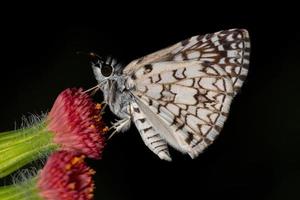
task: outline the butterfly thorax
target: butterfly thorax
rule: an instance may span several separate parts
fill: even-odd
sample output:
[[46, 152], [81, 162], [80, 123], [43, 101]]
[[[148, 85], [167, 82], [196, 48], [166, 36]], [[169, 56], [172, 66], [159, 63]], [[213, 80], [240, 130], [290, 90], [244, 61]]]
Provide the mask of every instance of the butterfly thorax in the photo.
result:
[[102, 90], [104, 96], [104, 100], [109, 106], [112, 112], [119, 117], [122, 118], [128, 117], [129, 113], [129, 108], [130, 104], [133, 100], [133, 98], [130, 91], [134, 87], [127, 81], [127, 77], [120, 75], [116, 75], [111, 79], [109, 79], [104, 82], [100, 85], [100, 89]]

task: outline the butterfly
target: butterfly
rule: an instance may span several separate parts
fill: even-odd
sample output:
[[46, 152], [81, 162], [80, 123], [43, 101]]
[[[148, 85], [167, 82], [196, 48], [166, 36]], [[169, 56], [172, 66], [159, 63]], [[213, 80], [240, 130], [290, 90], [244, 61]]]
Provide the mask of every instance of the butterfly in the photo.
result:
[[239, 91], [248, 73], [250, 50], [249, 33], [244, 29], [231, 29], [210, 34], [194, 36], [169, 47], [130, 62], [124, 69], [112, 57], [106, 60], [100, 59], [92, 63], [93, 71], [99, 87], [103, 93], [105, 102], [113, 113], [121, 119], [113, 124], [116, 132], [123, 132], [129, 129], [133, 121], [147, 147], [163, 160], [171, 161], [169, 150], [170, 146], [194, 159], [214, 141], [219, 134], [227, 118], [232, 100]]

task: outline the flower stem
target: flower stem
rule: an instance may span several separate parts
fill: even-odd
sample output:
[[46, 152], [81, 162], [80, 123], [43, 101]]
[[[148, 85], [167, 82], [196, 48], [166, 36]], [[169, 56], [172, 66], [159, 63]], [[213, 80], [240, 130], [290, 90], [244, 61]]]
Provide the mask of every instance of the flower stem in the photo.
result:
[[53, 133], [47, 130], [45, 123], [42, 122], [32, 127], [1, 133], [0, 134], [0, 178], [1, 178], [13, 172], [23, 166], [56, 150], [59, 146], [52, 142]]
[[3, 200], [28, 200], [26, 199], [35, 200], [42, 200], [38, 193], [40, 193], [39, 192], [36, 186], [36, 178], [32, 178], [23, 182], [12, 185], [0, 187], [0, 199]]

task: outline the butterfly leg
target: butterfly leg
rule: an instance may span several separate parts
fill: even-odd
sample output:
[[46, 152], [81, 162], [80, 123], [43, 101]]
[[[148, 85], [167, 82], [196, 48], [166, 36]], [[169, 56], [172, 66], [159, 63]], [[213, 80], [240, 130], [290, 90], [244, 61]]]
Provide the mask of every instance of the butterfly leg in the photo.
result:
[[114, 128], [116, 132], [123, 132], [129, 129], [130, 127], [131, 122], [131, 118], [129, 116], [128, 118], [124, 118], [120, 120], [119, 120], [114, 123], [113, 124], [112, 128]]
[[119, 132], [124, 132], [130, 128], [131, 122], [131, 118], [129, 117], [125, 117], [127, 118], [124, 118], [115, 122], [116, 123], [113, 123], [111, 128], [110, 129], [112, 129], [112, 128], [115, 129], [111, 135], [110, 134], [109, 139], [114, 135]]

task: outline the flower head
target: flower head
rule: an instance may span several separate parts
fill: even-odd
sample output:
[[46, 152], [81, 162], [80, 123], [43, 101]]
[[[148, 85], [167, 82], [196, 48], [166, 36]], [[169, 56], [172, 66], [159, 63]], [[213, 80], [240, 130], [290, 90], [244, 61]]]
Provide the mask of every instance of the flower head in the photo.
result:
[[39, 174], [37, 183], [37, 187], [39, 191], [39, 195], [46, 200], [71, 200], [75, 199], [82, 200], [89, 200], [93, 198], [94, 183], [92, 179], [92, 175], [96, 172], [90, 168], [85, 164], [83, 155], [79, 156], [73, 153], [65, 151], [61, 151], [55, 153], [50, 156], [46, 164]]
[[105, 144], [105, 140], [103, 135], [107, 130], [100, 116], [101, 104], [97, 104], [93, 102], [88, 94], [84, 93], [82, 89], [66, 89], [58, 96], [47, 118], [48, 130], [54, 132], [54, 142], [60, 145], [60, 150], [65, 150], [83, 154], [89, 157], [98, 159], [100, 158]]

